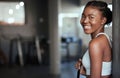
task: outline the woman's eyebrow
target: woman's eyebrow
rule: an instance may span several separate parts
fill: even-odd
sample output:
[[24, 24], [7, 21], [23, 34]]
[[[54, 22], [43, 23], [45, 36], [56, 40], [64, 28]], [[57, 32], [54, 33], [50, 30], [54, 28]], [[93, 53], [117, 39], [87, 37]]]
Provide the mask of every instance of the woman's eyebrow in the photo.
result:
[[[88, 14], [88, 16], [96, 16], [93, 14]], [[86, 14], [82, 13], [82, 16]]]

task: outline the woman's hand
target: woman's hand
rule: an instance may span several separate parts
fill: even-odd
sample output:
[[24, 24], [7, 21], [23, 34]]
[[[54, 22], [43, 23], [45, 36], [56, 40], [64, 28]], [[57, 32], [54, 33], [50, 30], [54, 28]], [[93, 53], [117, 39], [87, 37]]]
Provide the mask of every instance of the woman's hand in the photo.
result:
[[82, 64], [82, 60], [80, 59], [76, 62], [75, 67], [76, 69], [80, 69], [80, 68]]
[[82, 64], [82, 60], [80, 59], [76, 62], [75, 67], [76, 69], [80, 70], [80, 74], [85, 75], [86, 75], [86, 71], [83, 65]]

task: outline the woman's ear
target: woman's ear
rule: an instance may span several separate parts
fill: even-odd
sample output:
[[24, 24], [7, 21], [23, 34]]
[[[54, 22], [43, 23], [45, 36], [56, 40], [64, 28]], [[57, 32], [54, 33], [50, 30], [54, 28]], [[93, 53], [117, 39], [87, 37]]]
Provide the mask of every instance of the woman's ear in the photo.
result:
[[107, 20], [107, 18], [105, 17], [103, 17], [101, 24], [105, 24]]

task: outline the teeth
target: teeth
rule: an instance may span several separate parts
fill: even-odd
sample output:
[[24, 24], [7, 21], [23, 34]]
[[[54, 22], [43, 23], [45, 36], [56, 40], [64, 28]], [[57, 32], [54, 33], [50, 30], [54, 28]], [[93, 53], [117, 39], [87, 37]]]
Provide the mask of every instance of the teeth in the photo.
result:
[[91, 29], [91, 26], [84, 26], [85, 29]]

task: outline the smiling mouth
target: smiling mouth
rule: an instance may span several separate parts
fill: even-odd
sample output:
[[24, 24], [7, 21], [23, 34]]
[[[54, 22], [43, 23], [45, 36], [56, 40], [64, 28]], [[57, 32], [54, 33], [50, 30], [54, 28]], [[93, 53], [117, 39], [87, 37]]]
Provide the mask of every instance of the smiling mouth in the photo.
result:
[[91, 26], [84, 26], [84, 29], [91, 29]]

